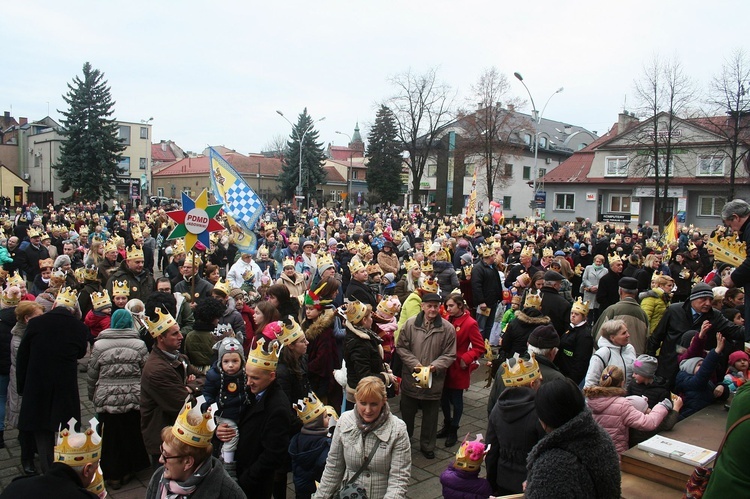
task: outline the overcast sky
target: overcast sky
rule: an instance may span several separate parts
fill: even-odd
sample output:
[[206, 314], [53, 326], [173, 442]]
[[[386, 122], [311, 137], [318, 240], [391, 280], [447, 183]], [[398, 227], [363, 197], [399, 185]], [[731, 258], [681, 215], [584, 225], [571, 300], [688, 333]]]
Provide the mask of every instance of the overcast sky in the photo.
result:
[[523, 2], [422, 0], [306, 1], [112, 1], [3, 1], [0, 17], [2, 111], [36, 120], [48, 114], [59, 121], [66, 86], [88, 61], [104, 73], [112, 89], [116, 119], [136, 122], [153, 117], [153, 140], [172, 139], [185, 150], [200, 151], [207, 145], [224, 145], [243, 153], [258, 152], [276, 135], [289, 136], [290, 126], [274, 112], [279, 109], [293, 122], [305, 106], [314, 119], [327, 118], [317, 125], [322, 142], [343, 145], [349, 140], [334, 131], [350, 133], [359, 120], [365, 140], [379, 102], [395, 92], [387, 79], [410, 68], [418, 73], [437, 66], [440, 78], [457, 90], [459, 104], [468, 104], [470, 87], [484, 69], [494, 66], [511, 79], [511, 96], [526, 98], [525, 90], [511, 74], [521, 72], [539, 108], [558, 87], [566, 89], [551, 100], [544, 116], [603, 133], [615, 122], [627, 97], [628, 110], [637, 107], [632, 83], [655, 55], [680, 58], [686, 72], [703, 88], [720, 69], [723, 61], [746, 42], [750, 1], [527, 1]]

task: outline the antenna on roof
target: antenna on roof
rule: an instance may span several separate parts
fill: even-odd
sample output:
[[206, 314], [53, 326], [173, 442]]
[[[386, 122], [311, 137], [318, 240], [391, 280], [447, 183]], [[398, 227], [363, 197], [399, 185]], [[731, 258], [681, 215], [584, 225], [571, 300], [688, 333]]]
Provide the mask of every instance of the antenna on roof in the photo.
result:
[[623, 109], [623, 113], [627, 114], [627, 94], [625, 94], [624, 97]]

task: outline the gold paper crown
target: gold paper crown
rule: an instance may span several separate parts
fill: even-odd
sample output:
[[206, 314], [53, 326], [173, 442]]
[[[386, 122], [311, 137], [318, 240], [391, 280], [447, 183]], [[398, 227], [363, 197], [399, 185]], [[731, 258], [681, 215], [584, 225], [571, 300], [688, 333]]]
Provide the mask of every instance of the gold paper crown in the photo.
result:
[[715, 260], [732, 265], [734, 267], [740, 266], [745, 260], [747, 256], [747, 250], [745, 241], [740, 243], [736, 238], [725, 237], [717, 234], [708, 239], [707, 247], [713, 250]]
[[185, 262], [195, 262], [190, 264], [194, 266], [194, 267], [198, 267], [202, 264], [202, 260], [199, 254], [195, 252], [191, 251], [186, 254], [186, 257]]
[[177, 255], [186, 253], [184, 239], [177, 239], [174, 246], [173, 251], [173, 255]]
[[535, 254], [531, 247], [529, 246], [525, 246], [521, 252], [521, 256], [534, 258], [533, 257]]
[[95, 417], [89, 420], [90, 428], [81, 433], [75, 431], [75, 426], [77, 422], [76, 418], [71, 418], [68, 422], [68, 428], [62, 429], [58, 432], [56, 444], [54, 448], [54, 461], [74, 467], [96, 462], [101, 456], [102, 438], [96, 431], [96, 427], [99, 422]]
[[384, 314], [390, 316], [395, 316], [400, 311], [401, 307], [401, 303], [395, 295], [392, 295], [381, 300], [377, 306], [377, 313]]
[[429, 256], [436, 252], [436, 249], [433, 244], [432, 245], [429, 241], [425, 241], [424, 246], [424, 250], [423, 252], [425, 256]]
[[288, 346], [290, 345], [300, 338], [304, 336], [304, 332], [300, 326], [290, 314], [285, 322], [282, 322], [281, 334], [276, 338], [281, 342], [283, 346]]
[[[106, 497], [106, 496], [105, 485], [100, 463], [95, 473], [94, 477], [91, 482], [86, 488], [86, 490], [94, 494], [98, 497]], [[104, 493], [105, 495], [101, 495]]]
[[687, 250], [690, 251], [691, 251], [698, 248], [696, 246], [693, 242], [689, 242], [687, 246]]
[[77, 303], [78, 292], [70, 287], [64, 287], [59, 291], [57, 296], [55, 300], [55, 306], [60, 305], [75, 308]]
[[589, 301], [584, 302], [580, 296], [573, 302], [571, 311], [580, 313], [585, 319], [588, 315], [589, 309]]
[[288, 243], [291, 244], [299, 244], [299, 237], [297, 236], [290, 236], [288, 239]]
[[373, 264], [369, 264], [366, 266], [366, 270], [368, 275], [375, 274], [382, 274], [382, 271], [380, 267], [377, 263]]
[[259, 255], [263, 254], [267, 256], [269, 253], [269, 249], [263, 243], [258, 249], [258, 253]]
[[128, 281], [123, 281], [113, 280], [112, 287], [112, 298], [120, 296], [129, 297], [130, 295], [130, 290], [128, 286]]
[[11, 293], [10, 290], [10, 286], [2, 291], [0, 298], [3, 304], [8, 307], [16, 306], [21, 300], [21, 293], [20, 289], [16, 286], [15, 292]]
[[98, 269], [96, 265], [92, 263], [78, 270], [83, 269], [83, 275], [84, 279], [89, 280], [97, 280], [98, 276]]
[[403, 265], [405, 269], [409, 272], [415, 268], [419, 268], [419, 264], [420, 263], [415, 260], [411, 259], [409, 260], [405, 260]]
[[349, 241], [346, 246], [348, 250], [352, 250], [359, 249], [358, 243], [352, 240], [353, 241]]
[[7, 279], [6, 284], [9, 286], [14, 285], [19, 286], [25, 283], [24, 279], [20, 276], [20, 275], [18, 271], [16, 269]]
[[434, 268], [432, 262], [428, 260], [423, 260], [420, 267], [423, 273], [433, 272]]
[[[529, 362], [522, 358], [516, 353], [514, 357], [506, 361], [501, 365], [503, 382], [506, 387], [511, 387], [526, 386], [530, 384], [535, 380], [541, 377], [539, 366], [532, 352]], [[511, 366], [511, 360], [515, 361]]]
[[353, 301], [355, 302], [350, 302], [343, 305], [338, 309], [339, 313], [345, 317], [351, 324], [358, 324], [363, 320], [367, 313], [367, 306], [358, 301]]
[[554, 253], [551, 247], [545, 247], [542, 252], [542, 256], [545, 257], [553, 257], [554, 255]]
[[85, 281], [85, 271], [86, 271], [85, 267], [80, 267], [74, 271], [74, 275], [76, 279], [76, 280], [79, 284], [83, 284]]
[[412, 376], [414, 379], [418, 388], [431, 388], [433, 379], [432, 378], [432, 374], [430, 366], [419, 366], [417, 372], [412, 372]]
[[393, 233], [392, 238], [393, 242], [398, 243], [402, 242], [403, 240], [403, 233], [397, 231]]
[[495, 254], [495, 252], [492, 248], [491, 246], [485, 245], [483, 244], [478, 247], [477, 250], [481, 258], [489, 257]]
[[46, 233], [48, 232], [43, 232], [40, 234], [41, 240], [50, 239], [52, 238]]
[[134, 241], [137, 239], [142, 238], [143, 236], [141, 229], [137, 226], [136, 227], [135, 225], [131, 227], [131, 236]]
[[334, 263], [330, 253], [326, 253], [318, 258], [317, 263], [317, 268], [320, 269], [324, 267], [327, 267], [334, 266]]
[[144, 257], [143, 249], [135, 245], [132, 245], [131, 247], [127, 249], [127, 260], [136, 259], [143, 259]]
[[275, 222], [269, 222], [265, 224], [264, 229], [267, 231], [275, 231], [277, 228], [277, 226]]
[[61, 285], [65, 282], [67, 273], [61, 268], [59, 266], [58, 268], [54, 268], [50, 276], [50, 283], [52, 287], [57, 287]]
[[183, 407], [176, 420], [171, 430], [172, 435], [182, 442], [193, 447], [204, 448], [210, 445], [216, 425], [214, 421], [213, 413], [216, 407], [216, 403], [209, 406], [205, 413], [201, 413], [200, 408], [205, 401], [203, 396], [197, 397], [195, 408], [190, 401], [190, 396], [188, 396]]
[[242, 277], [244, 282], [245, 281], [251, 281], [253, 280], [255, 275], [254, 271], [250, 268], [249, 268], [244, 271]]
[[282, 268], [293, 267], [295, 267], [295, 260], [289, 257], [285, 257], [282, 262]]
[[254, 366], [267, 371], [276, 371], [278, 363], [278, 359], [279, 343], [275, 341], [271, 342], [270, 349], [268, 352], [265, 348], [266, 342], [265, 338], [259, 338], [256, 344], [256, 348], [251, 350], [248, 354], [247, 365]]
[[365, 268], [365, 267], [362, 261], [359, 257], [355, 256], [356, 257], [352, 258], [348, 265], [351, 274], [353, 274]]
[[220, 278], [215, 284], [213, 289], [222, 293], [226, 296], [229, 296], [229, 294], [231, 290], [231, 284], [226, 279]]
[[542, 296], [538, 293], [528, 292], [525, 299], [524, 304], [524, 308], [528, 308], [531, 307], [535, 308], [539, 310], [541, 308], [542, 300]]
[[475, 472], [480, 470], [483, 459], [490, 449], [483, 442], [483, 436], [480, 434], [477, 435], [474, 441], [468, 441], [468, 433], [456, 454], [454, 465], [455, 468], [471, 472]]
[[531, 276], [524, 271], [516, 277], [516, 282], [517, 282], [524, 288], [529, 286], [531, 282]]
[[100, 292], [95, 292], [90, 294], [94, 310], [100, 310], [111, 306], [111, 300], [108, 292], [106, 289]]
[[574, 267], [574, 272], [577, 276], [581, 276], [584, 270], [583, 266], [581, 264], [577, 264], [575, 268]]
[[54, 262], [54, 260], [50, 258], [46, 258], [48, 259], [43, 259], [38, 261], [38, 265], [40, 269], [49, 269], [53, 268]]
[[117, 246], [114, 240], [115, 239], [109, 239], [106, 243], [104, 247], [104, 253], [115, 252], [117, 251]]
[[27, 230], [27, 234], [29, 238], [30, 239], [36, 237], [40, 237], [41, 235], [40, 231], [35, 228], [30, 228]]
[[372, 255], [374, 252], [372, 247], [366, 244], [362, 243], [360, 243], [359, 248], [360, 253], [364, 256], [368, 255]]
[[88, 236], [89, 232], [89, 228], [86, 226], [82, 226], [79, 231], [79, 235], [82, 236]]
[[617, 263], [622, 263], [622, 260], [619, 255], [614, 255], [608, 258], [608, 262], [610, 266]]
[[153, 338], [156, 338], [165, 332], [177, 323], [168, 310], [164, 313], [160, 307], [156, 307], [154, 311], [157, 315], [157, 321], [152, 321], [147, 313], [144, 319], [149, 332]]
[[429, 277], [425, 279], [421, 286], [421, 289], [428, 293], [439, 293], [439, 285], [437, 280], [433, 277]]
[[493, 253], [497, 253], [501, 248], [502, 250], [502, 244], [500, 241], [496, 241], [492, 243], [491, 247], [493, 251]]
[[314, 392], [310, 391], [305, 399], [300, 399], [295, 403], [293, 405], [298, 417], [302, 422], [304, 424], [311, 422], [327, 412], [325, 406], [317, 397]]

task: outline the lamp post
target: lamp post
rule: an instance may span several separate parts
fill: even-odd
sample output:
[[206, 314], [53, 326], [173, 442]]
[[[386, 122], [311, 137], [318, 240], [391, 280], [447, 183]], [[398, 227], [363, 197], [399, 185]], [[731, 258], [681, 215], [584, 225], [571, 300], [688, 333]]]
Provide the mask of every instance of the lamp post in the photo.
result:
[[[326, 119], [322, 117], [314, 121], [308, 125], [300, 137], [296, 129], [294, 123], [293, 125], [279, 109], [275, 111], [279, 115], [292, 126], [292, 131], [299, 144], [299, 177], [297, 189], [296, 188], [298, 198], [302, 198], [303, 189], [302, 186], [302, 158], [303, 142], [305, 137], [315, 124]], [[308, 209], [309, 207], [309, 200], [310, 196], [308, 194], [307, 201]]]
[[[351, 177], [352, 177], [351, 173], [353, 166], [353, 153], [354, 151], [350, 149], [350, 163], [349, 168], [347, 171], [347, 202], [346, 206], [348, 211], [350, 209], [351, 197]], [[337, 134], [348, 136], [350, 145], [352, 143], [352, 139], [350, 135], [339, 131], [335, 131], [336, 135]]]
[[522, 76], [519, 72], [514, 72], [515, 78], [519, 80], [526, 90], [532, 103], [532, 119], [534, 123], [535, 131], [533, 148], [534, 146], [534, 162], [532, 174], [532, 183], [533, 189], [531, 207], [533, 211], [536, 201], [536, 197], [538, 189], [538, 142], [540, 131], [540, 123], [547, 106], [553, 96], [561, 92], [565, 89], [561, 87], [554, 92], [547, 100], [541, 112], [541, 114], [537, 109], [533, 97]]

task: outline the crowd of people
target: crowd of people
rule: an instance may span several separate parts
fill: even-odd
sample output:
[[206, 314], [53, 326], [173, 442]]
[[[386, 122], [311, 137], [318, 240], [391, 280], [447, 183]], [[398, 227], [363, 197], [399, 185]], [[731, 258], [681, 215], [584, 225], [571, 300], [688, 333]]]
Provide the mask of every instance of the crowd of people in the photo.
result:
[[[371, 498], [407, 496], [413, 444], [426, 460], [436, 459], [435, 448], [459, 446], [454, 463], [440, 476], [445, 498], [525, 493], [529, 497], [620, 497], [619, 455], [635, 444], [714, 403], [729, 403], [747, 381], [749, 327], [743, 287], [750, 281], [750, 260], [728, 263], [706, 243], [734, 237], [750, 242], [750, 204], [736, 199], [723, 207], [723, 224], [707, 231], [682, 226], [678, 238], [664, 240], [647, 221], [635, 228], [606, 223], [511, 220], [499, 226], [488, 216], [474, 221], [394, 208], [353, 212], [270, 208], [256, 228], [257, 245], [247, 246], [237, 228], [224, 219], [226, 230], [210, 234], [210, 245], [187, 248], [183, 239], [168, 239], [174, 225], [162, 208], [115, 208], [111, 213], [98, 205], [83, 204], [43, 209], [25, 206], [0, 220], [0, 285], [0, 446], [5, 426], [19, 429], [21, 467], [27, 476], [4, 491], [37, 490], [62, 481], [99, 496], [103, 484], [117, 490], [150, 465], [154, 471], [146, 497], [286, 497], [287, 479], [291, 472], [297, 497], [331, 498], [348, 487]], [[459, 437], [466, 389], [483, 359], [490, 359], [486, 440]], [[59, 429], [81, 418], [78, 369], [86, 371], [88, 393], [99, 421], [87, 432], [79, 433], [74, 422], [64, 443]], [[83, 467], [61, 468], [71, 447], [94, 434], [97, 447]], [[398, 398], [400, 417], [394, 416], [388, 401]], [[750, 474], [733, 481], [750, 486]], [[478, 477], [485, 458], [486, 479]]]

